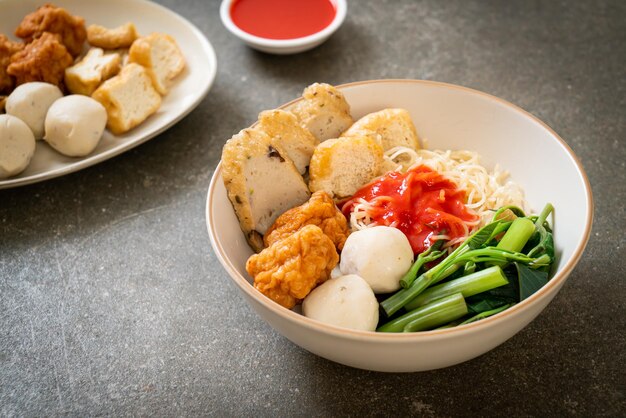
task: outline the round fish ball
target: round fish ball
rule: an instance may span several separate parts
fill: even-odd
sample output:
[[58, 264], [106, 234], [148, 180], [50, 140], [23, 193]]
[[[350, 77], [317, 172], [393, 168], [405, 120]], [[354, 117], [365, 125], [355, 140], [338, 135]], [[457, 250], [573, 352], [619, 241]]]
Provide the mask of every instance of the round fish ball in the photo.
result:
[[87, 155], [93, 151], [102, 137], [107, 121], [107, 114], [105, 108], [97, 101], [89, 97], [81, 95], [68, 95], [54, 102], [50, 108], [45, 120], [45, 135], [44, 140], [59, 152], [65, 155], [77, 157]]
[[46, 115], [53, 102], [64, 96], [61, 91], [57, 86], [43, 82], [29, 82], [19, 86], [8, 96], [6, 104], [6, 113], [18, 117], [27, 124], [32, 131], [36, 139], [42, 139], [44, 135], [44, 123]]
[[308, 317], [332, 325], [357, 330], [376, 331], [379, 315], [379, 308], [377, 300], [372, 290], [366, 281], [357, 275], [346, 275], [330, 279], [317, 287], [304, 299], [302, 306], [303, 314]]
[[340, 269], [343, 274], [356, 274], [364, 278], [375, 293], [386, 293], [395, 291], [400, 288], [399, 281], [412, 265], [414, 255], [408, 239], [401, 231], [393, 227], [381, 226], [376, 226], [351, 233], [346, 241], [341, 254]]
[[26, 123], [14, 116], [5, 114], [0, 116], [0, 178], [6, 178], [20, 173], [27, 167], [35, 151], [36, 143], [33, 133]]

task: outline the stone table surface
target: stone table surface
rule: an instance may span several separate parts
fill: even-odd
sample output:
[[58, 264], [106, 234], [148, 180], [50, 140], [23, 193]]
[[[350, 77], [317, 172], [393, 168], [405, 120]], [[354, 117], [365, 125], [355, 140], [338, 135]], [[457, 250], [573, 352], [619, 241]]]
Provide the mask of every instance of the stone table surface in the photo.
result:
[[[192, 113], [158, 137], [118, 157], [76, 173], [34, 185], [0, 191], [0, 416], [98, 415], [333, 416], [391, 415], [450, 416], [626, 416], [626, 244], [625, 239], [626, 165], [626, 1], [410, 1], [350, 0], [346, 23], [327, 43], [309, 52], [293, 56], [270, 56], [250, 50], [227, 32], [219, 20], [219, 2], [163, 0], [163, 4], [187, 18], [205, 34], [216, 50], [219, 70], [212, 90]], [[450, 368], [415, 374], [385, 374], [354, 369], [324, 360], [292, 344], [264, 323], [246, 304], [210, 249], [204, 216], [205, 194], [226, 138], [254, 121], [260, 110], [273, 108], [298, 96], [306, 85], [320, 80], [334, 84], [380, 78], [428, 79], [464, 85], [504, 98], [535, 114], [558, 132], [581, 159], [591, 182], [596, 204], [593, 232], [584, 256], [557, 297], [537, 319], [510, 340], [481, 357]]]

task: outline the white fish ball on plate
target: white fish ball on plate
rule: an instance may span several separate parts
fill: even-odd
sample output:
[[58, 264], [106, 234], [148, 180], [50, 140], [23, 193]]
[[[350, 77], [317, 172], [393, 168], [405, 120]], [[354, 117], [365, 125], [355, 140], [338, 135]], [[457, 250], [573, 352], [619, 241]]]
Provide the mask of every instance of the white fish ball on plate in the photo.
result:
[[20, 173], [28, 166], [35, 151], [36, 143], [33, 133], [26, 123], [14, 116], [5, 114], [0, 116], [0, 178], [6, 178]]
[[414, 255], [408, 239], [401, 231], [393, 227], [381, 226], [376, 226], [351, 233], [347, 239], [341, 254], [340, 269], [343, 274], [356, 274], [362, 277], [371, 287], [374, 293], [386, 293], [395, 291], [400, 288], [399, 281], [412, 265]]
[[57, 100], [64, 96], [61, 91], [57, 86], [52, 84], [43, 82], [29, 82], [19, 86], [8, 96], [6, 104], [6, 113], [18, 117], [27, 124], [32, 131], [36, 139], [42, 139], [44, 135], [44, 124], [46, 115], [51, 105]]
[[308, 317], [332, 325], [356, 330], [375, 331], [379, 317], [379, 308], [377, 300], [372, 290], [366, 281], [357, 275], [346, 275], [330, 279], [315, 288], [304, 300], [302, 306], [303, 314]]
[[48, 112], [45, 122], [45, 133], [44, 140], [57, 151], [65, 155], [75, 157], [86, 156], [94, 150], [103, 135], [107, 120], [107, 114], [105, 108], [97, 101], [89, 97], [81, 95], [68, 95], [54, 102]]

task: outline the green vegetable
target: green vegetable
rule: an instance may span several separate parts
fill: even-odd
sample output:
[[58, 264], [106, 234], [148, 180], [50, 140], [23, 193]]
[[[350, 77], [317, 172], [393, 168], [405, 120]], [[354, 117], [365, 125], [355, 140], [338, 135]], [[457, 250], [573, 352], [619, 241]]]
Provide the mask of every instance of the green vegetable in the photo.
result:
[[508, 284], [508, 281], [500, 267], [494, 266], [436, 286], [429, 288], [405, 305], [405, 309], [409, 311], [451, 294], [460, 293], [465, 297], [468, 297], [480, 293]]
[[450, 322], [460, 318], [467, 314], [468, 310], [461, 292], [441, 298], [414, 310], [385, 324], [376, 330], [380, 332], [414, 332], [433, 328]]
[[400, 281], [401, 288], [408, 288], [412, 284], [420, 270], [425, 264], [434, 261], [438, 259], [445, 254], [445, 251], [440, 251], [440, 249], [443, 244], [444, 240], [438, 240], [432, 245], [423, 253], [419, 254], [416, 260], [409, 270], [402, 278]]
[[535, 231], [535, 226], [533, 222], [527, 218], [516, 218], [511, 224], [508, 230], [497, 245], [496, 248], [515, 252], [519, 252], [523, 249], [527, 242]]
[[488, 311], [484, 311], [460, 323], [459, 325], [462, 325], [472, 323], [490, 316], [492, 316], [505, 310], [512, 306], [512, 304], [507, 304], [502, 306]]
[[533, 294], [548, 282], [548, 273], [544, 271], [539, 271], [531, 269], [523, 265], [524, 264], [514, 263], [518, 273], [519, 287], [519, 296], [520, 302]]
[[[472, 235], [436, 266], [422, 274], [413, 280], [409, 287], [402, 289], [380, 303], [387, 316], [391, 316], [431, 286], [447, 278], [459, 270], [463, 271], [474, 268], [478, 271], [486, 265], [497, 265], [504, 268], [511, 263], [522, 265], [539, 272], [545, 272], [547, 281], [547, 272], [554, 259], [554, 249], [551, 232], [545, 221], [552, 210], [552, 205], [548, 204], [533, 224], [532, 217], [519, 217], [511, 222], [497, 219], [483, 227]], [[532, 278], [534, 283], [540, 283], [543, 275], [537, 275]], [[498, 244], [494, 239], [503, 232], [506, 232]], [[524, 215], [520, 208], [515, 208], [514, 213]], [[529, 245], [533, 247], [526, 253], [520, 252], [525, 250]], [[513, 303], [520, 300], [518, 296]], [[521, 275], [519, 268], [517, 275]]]

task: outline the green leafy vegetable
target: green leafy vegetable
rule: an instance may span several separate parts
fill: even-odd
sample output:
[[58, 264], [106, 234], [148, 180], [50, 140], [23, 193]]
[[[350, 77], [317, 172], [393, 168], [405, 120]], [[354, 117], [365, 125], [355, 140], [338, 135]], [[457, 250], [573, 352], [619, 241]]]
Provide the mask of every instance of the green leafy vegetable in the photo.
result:
[[519, 263], [515, 263], [515, 266], [518, 272], [519, 280], [519, 288], [520, 302], [533, 294], [548, 282], [548, 272], [531, 269], [524, 265]]

